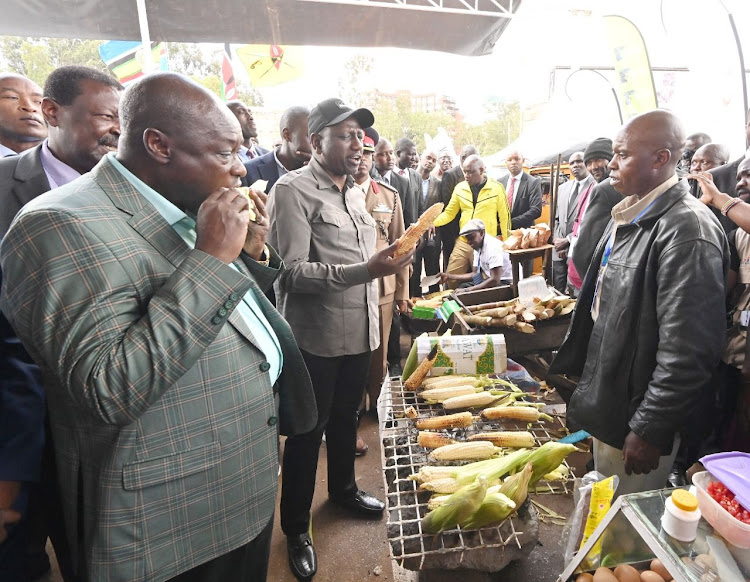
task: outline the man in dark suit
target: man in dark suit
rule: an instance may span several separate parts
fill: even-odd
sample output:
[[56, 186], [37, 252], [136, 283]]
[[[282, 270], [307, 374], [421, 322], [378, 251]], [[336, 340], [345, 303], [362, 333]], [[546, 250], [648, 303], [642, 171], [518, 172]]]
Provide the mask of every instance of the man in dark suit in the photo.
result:
[[[55, 464], [49, 437], [46, 450], [36, 446], [44, 442], [45, 395], [39, 377], [39, 370], [22, 346], [4, 316], [0, 320], [0, 364], [3, 368], [0, 403], [0, 416], [13, 419], [14, 423], [0, 426], [0, 497], [0, 510], [27, 499], [22, 521], [13, 531], [8, 541], [0, 546], [0, 579], [31, 580], [49, 566], [45, 552], [47, 535], [51, 537], [63, 577], [66, 581], [74, 580], [62, 525], [56, 487]], [[49, 137], [40, 145], [20, 155], [0, 160], [0, 238], [4, 237], [13, 219], [22, 206], [54, 187], [60, 187], [91, 170], [101, 157], [117, 146], [120, 133], [119, 116], [120, 84], [113, 78], [92, 68], [71, 66], [58, 68], [47, 77], [41, 109], [49, 128]], [[36, 467], [30, 475], [28, 467]], [[25, 432], [17, 433], [18, 426]]]
[[409, 180], [395, 171], [396, 159], [394, 150], [389, 140], [381, 136], [376, 146], [374, 158], [374, 166], [384, 182], [397, 190], [401, 199], [405, 224], [407, 228], [410, 224], [418, 219], [417, 210], [417, 201], [413, 194]]
[[[440, 187], [440, 201], [447, 206], [453, 194], [453, 190], [457, 184], [464, 181], [465, 177], [463, 173], [462, 166], [467, 157], [471, 155], [479, 155], [476, 146], [468, 144], [463, 146], [460, 153], [460, 164], [444, 171], [442, 175]], [[446, 269], [459, 232], [459, 215], [454, 220], [444, 226], [438, 227], [436, 231], [442, 243], [443, 269]]]
[[47, 130], [41, 112], [42, 90], [36, 83], [21, 75], [13, 73], [0, 73], [0, 158], [16, 155], [37, 145], [47, 136]]
[[244, 164], [255, 158], [267, 153], [269, 150], [255, 143], [253, 139], [257, 139], [258, 134], [257, 129], [251, 109], [239, 100], [234, 100], [226, 103], [239, 122], [242, 129], [243, 139], [243, 143], [239, 153], [239, 157]]
[[[441, 245], [439, 235], [433, 229], [424, 235], [425, 243], [415, 253], [414, 269], [410, 282], [410, 295], [413, 297], [422, 295], [422, 289], [420, 284], [423, 264], [425, 275], [436, 275], [440, 270], [439, 264]], [[426, 209], [440, 201], [440, 190], [441, 180], [435, 177], [432, 173], [437, 163], [437, 154], [432, 150], [428, 149], [422, 154], [418, 168], [420, 176], [420, 194], [418, 200], [418, 212], [420, 216]], [[439, 291], [439, 283], [429, 287], [429, 292]]]
[[400, 176], [408, 181], [409, 193], [404, 196], [405, 200], [411, 201], [412, 207], [410, 211], [404, 214], [413, 214], [414, 218], [405, 223], [407, 228], [412, 222], [416, 222], [419, 216], [419, 201], [422, 189], [421, 185], [422, 179], [420, 175], [412, 166], [414, 159], [419, 159], [416, 146], [412, 140], [403, 136], [396, 143], [395, 149], [396, 157], [396, 161], [393, 171]]
[[300, 168], [311, 159], [311, 148], [308, 133], [308, 123], [309, 109], [299, 106], [292, 106], [281, 115], [280, 123], [281, 145], [274, 149], [245, 163], [247, 174], [242, 180], [244, 186], [250, 186], [258, 180], [268, 181], [265, 190], [267, 195], [279, 177], [289, 172]]
[[[524, 157], [519, 151], [515, 150], [509, 153], [506, 159], [506, 165], [510, 173], [508, 176], [504, 176], [500, 181], [505, 188], [509, 206], [511, 210], [511, 229], [526, 228], [533, 226], [536, 219], [541, 216], [542, 200], [541, 180], [537, 177], [531, 176], [523, 170]], [[524, 277], [531, 276], [533, 268], [533, 260], [525, 260], [522, 264]]]

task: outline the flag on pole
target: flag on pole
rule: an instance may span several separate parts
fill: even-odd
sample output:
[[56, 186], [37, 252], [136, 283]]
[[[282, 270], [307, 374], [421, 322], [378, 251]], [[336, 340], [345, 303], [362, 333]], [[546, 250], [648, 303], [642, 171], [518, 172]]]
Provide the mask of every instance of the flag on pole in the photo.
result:
[[221, 71], [222, 77], [221, 96], [224, 101], [229, 101], [237, 99], [237, 93], [232, 63], [231, 48], [229, 43], [225, 43], [223, 53]]
[[[99, 52], [102, 59], [108, 67], [123, 85], [126, 86], [145, 74], [143, 68], [144, 55], [142, 43], [133, 41], [109, 41], [99, 45]], [[166, 44], [161, 42], [152, 42], [151, 47], [155, 69], [164, 71], [168, 70], [168, 64], [166, 50]]]
[[604, 17], [604, 22], [611, 47], [613, 51], [615, 72], [616, 76], [615, 86], [625, 120], [629, 119], [638, 114], [657, 108], [658, 104], [654, 82], [647, 50], [639, 29], [629, 20], [620, 16], [609, 15]]
[[254, 88], [277, 85], [300, 77], [303, 72], [302, 48], [298, 46], [264, 45], [245, 45], [236, 49], [236, 53], [248, 73], [251, 84]]

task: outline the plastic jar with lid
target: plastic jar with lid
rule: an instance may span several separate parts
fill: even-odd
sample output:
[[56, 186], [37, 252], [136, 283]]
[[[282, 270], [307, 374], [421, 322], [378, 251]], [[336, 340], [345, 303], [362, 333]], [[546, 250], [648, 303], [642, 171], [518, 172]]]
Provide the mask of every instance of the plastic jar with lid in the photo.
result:
[[664, 531], [673, 538], [679, 541], [686, 542], [690, 542], [694, 540], [697, 534], [697, 530], [701, 515], [696, 496], [686, 490], [680, 489], [676, 489], [665, 502], [665, 510], [661, 521]]

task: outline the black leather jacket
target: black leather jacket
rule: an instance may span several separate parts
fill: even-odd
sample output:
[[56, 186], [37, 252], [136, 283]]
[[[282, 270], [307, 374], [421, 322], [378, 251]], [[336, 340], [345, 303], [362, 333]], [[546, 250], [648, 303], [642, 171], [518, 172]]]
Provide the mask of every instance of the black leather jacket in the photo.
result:
[[637, 222], [619, 226], [601, 286], [599, 314], [595, 323], [590, 313], [599, 268], [606, 243], [613, 229], [613, 221], [608, 225], [591, 261], [566, 338], [549, 372], [580, 376], [578, 387], [572, 394], [562, 394], [568, 400], [568, 419], [608, 445], [621, 449], [630, 429], [666, 454], [671, 451], [675, 433], [681, 429], [698, 403], [701, 392], [708, 388], [712, 372], [718, 363], [724, 344], [725, 317], [724, 308], [725, 281], [729, 262], [728, 243], [721, 226], [707, 207], [689, 194], [686, 182], [682, 181], [660, 196]]

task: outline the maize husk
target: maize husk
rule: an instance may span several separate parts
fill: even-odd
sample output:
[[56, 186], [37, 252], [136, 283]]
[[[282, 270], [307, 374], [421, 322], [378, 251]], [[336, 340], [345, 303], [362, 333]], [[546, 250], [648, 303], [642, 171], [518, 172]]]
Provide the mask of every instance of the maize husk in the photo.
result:
[[465, 385], [434, 388], [425, 390], [419, 393], [419, 397], [429, 403], [440, 403], [451, 397], [474, 394], [483, 389], [481, 388], [476, 388], [472, 385], [465, 384]]
[[418, 435], [418, 444], [423, 447], [432, 449], [445, 446], [446, 445], [456, 443], [455, 440], [445, 435], [437, 433], [424, 431], [420, 431]]
[[515, 471], [526, 463], [531, 453], [528, 449], [521, 449], [506, 455], [484, 461], [479, 461], [458, 467], [455, 467], [455, 477], [458, 482], [462, 484], [466, 484], [472, 482], [480, 474], [484, 474], [487, 478], [489, 484], [507, 474]]
[[394, 258], [408, 253], [415, 247], [424, 233], [428, 231], [442, 211], [444, 207], [444, 203], [438, 203], [428, 207], [415, 223], [411, 224], [397, 242], [397, 248], [394, 254]]
[[488, 441], [480, 441], [478, 442], [462, 442], [445, 445], [434, 449], [429, 455], [432, 460], [439, 461], [464, 460], [479, 460], [488, 459], [498, 452], [498, 448]]
[[528, 494], [529, 482], [533, 473], [533, 463], [527, 462], [523, 469], [510, 477], [500, 486], [499, 492], [504, 494], [514, 502], [518, 509], [524, 502]]
[[451, 410], [465, 408], [479, 408], [487, 406], [498, 400], [498, 396], [494, 395], [488, 391], [482, 391], [482, 392], [460, 396], [454, 396], [443, 401], [443, 407], [447, 410]]
[[473, 418], [470, 412], [462, 412], [453, 414], [420, 418], [415, 421], [416, 428], [423, 430], [433, 430], [449, 428], [465, 428], [470, 426], [473, 422]]
[[535, 422], [541, 420], [553, 421], [552, 417], [546, 414], [540, 413], [538, 409], [531, 407], [521, 405], [519, 406], [494, 406], [483, 410], [479, 413], [483, 419], [487, 420], [510, 419], [525, 422]]
[[533, 465], [533, 473], [529, 485], [532, 488], [542, 476], [551, 472], [558, 467], [571, 452], [577, 450], [574, 445], [550, 441], [546, 443], [531, 453], [528, 459]]
[[485, 497], [487, 486], [487, 479], [485, 475], [479, 475], [474, 482], [463, 487], [454, 493], [436, 509], [425, 516], [422, 521], [422, 531], [428, 533], [438, 533], [453, 528], [461, 522], [466, 520], [479, 509]]
[[482, 432], [469, 436], [467, 440], [471, 442], [478, 441], [488, 441], [497, 447], [514, 448], [523, 448], [534, 447], [536, 443], [533, 434], [527, 431], [495, 431], [491, 432]]
[[414, 371], [404, 383], [404, 387], [409, 390], [416, 390], [422, 383], [422, 382], [432, 368], [435, 362], [437, 356], [438, 344], [436, 344], [430, 351], [428, 355], [423, 359]]
[[486, 495], [476, 512], [464, 520], [459, 522], [462, 529], [467, 530], [472, 529], [476, 529], [500, 523], [513, 513], [517, 506], [514, 502], [502, 493], [492, 493]]

